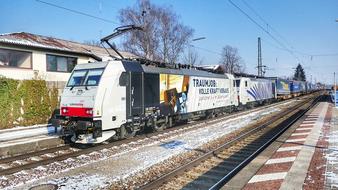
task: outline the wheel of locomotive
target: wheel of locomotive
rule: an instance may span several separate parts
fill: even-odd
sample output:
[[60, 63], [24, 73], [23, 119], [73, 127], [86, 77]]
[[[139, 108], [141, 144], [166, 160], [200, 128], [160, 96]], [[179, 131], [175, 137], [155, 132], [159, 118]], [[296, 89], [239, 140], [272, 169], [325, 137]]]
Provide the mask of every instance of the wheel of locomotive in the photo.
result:
[[167, 124], [165, 123], [161, 123], [159, 124], [154, 124], [153, 126], [153, 130], [156, 131], [162, 131], [167, 128]]
[[62, 136], [62, 138], [64, 142], [64, 144], [71, 144], [75, 142], [73, 140], [72, 142], [73, 135], [64, 135], [66, 136]]
[[206, 117], [206, 119], [211, 119], [215, 117], [217, 115], [213, 112], [209, 112]]
[[120, 139], [126, 139], [131, 138], [135, 136], [137, 131], [134, 130], [132, 126], [126, 125], [122, 125], [120, 129]]

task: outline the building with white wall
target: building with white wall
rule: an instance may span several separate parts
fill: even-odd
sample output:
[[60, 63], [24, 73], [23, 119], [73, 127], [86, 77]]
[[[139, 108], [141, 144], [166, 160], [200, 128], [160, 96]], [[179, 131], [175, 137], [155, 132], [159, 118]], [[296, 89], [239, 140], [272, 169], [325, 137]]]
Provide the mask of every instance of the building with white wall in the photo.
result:
[[[105, 49], [101, 47], [88, 45], [76, 42], [44, 36], [23, 32], [17, 33], [0, 34], [0, 76], [21, 80], [29, 79], [33, 79], [35, 76], [50, 82], [58, 82], [65, 83], [68, 79], [73, 68], [77, 64], [99, 61], [105, 61], [118, 56], [112, 49]], [[126, 52], [120, 52], [125, 58], [135, 58], [135, 56]]]

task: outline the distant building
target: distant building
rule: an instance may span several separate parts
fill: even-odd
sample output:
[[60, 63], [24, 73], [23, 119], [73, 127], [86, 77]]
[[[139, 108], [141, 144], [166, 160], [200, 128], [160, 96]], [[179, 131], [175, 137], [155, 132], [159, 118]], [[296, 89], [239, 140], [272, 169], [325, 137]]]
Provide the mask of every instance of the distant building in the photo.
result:
[[[0, 34], [0, 76], [4, 76], [6, 77], [20, 80], [31, 79], [37, 76], [49, 82], [56, 82], [61, 84], [61, 88], [68, 79], [73, 68], [77, 64], [99, 61], [104, 61], [112, 59], [105, 49], [101, 47], [88, 45], [76, 42], [23, 32], [17, 33]], [[127, 58], [137, 57], [127, 52], [121, 52], [122, 55]], [[119, 57], [112, 49], [107, 49], [112, 56]]]

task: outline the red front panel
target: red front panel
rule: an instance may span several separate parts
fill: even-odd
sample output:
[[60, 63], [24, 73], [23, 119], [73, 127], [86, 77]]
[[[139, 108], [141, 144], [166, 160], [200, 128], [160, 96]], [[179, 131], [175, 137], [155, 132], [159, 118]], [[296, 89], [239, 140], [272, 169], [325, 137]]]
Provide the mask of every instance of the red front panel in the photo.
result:
[[93, 115], [93, 109], [91, 108], [87, 108], [71, 107], [61, 107], [61, 114], [62, 116], [79, 117], [92, 117]]

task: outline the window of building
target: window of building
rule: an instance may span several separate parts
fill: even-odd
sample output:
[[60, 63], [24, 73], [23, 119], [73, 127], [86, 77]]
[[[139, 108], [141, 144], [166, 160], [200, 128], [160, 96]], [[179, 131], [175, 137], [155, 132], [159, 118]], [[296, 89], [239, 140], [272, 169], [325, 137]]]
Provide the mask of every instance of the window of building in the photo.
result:
[[0, 48], [0, 66], [10, 67], [23, 68], [27, 68], [31, 69], [32, 67], [32, 53], [30, 52], [20, 51], [16, 50], [4, 49]]
[[77, 58], [73, 57], [69, 57], [53, 55], [47, 55], [47, 71], [65, 72], [71, 72], [77, 63]]

